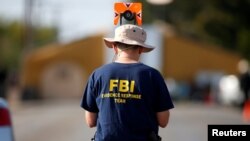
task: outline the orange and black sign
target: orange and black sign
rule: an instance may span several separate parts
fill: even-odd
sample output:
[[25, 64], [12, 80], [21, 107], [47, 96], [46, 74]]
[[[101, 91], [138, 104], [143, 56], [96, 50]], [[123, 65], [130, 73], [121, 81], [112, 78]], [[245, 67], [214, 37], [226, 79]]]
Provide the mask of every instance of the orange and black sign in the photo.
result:
[[127, 19], [125, 20], [130, 21], [134, 20], [135, 25], [137, 23], [138, 25], [142, 25], [142, 4], [140, 3], [128, 3], [118, 2], [120, 3], [115, 3], [114, 6], [114, 10], [115, 14], [114, 19], [114, 24], [117, 25], [120, 19], [120, 24], [122, 24], [122, 18]]

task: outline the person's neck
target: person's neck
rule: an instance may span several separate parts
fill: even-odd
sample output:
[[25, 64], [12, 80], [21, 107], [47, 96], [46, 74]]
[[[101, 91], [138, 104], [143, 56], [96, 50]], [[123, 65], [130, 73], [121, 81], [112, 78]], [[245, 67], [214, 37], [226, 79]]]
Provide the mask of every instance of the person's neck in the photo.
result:
[[128, 57], [118, 57], [115, 62], [120, 63], [138, 63], [139, 61], [139, 59]]

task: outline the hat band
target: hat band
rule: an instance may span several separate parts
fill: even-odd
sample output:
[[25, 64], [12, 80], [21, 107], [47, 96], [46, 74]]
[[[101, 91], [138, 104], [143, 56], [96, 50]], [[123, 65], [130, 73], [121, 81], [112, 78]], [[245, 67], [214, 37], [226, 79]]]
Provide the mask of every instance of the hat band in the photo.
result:
[[122, 36], [118, 36], [120, 37], [116, 37], [115, 40], [123, 41], [124, 40], [128, 40], [137, 42], [142, 43], [143, 43], [146, 41], [142, 39], [135, 36], [134, 37]]

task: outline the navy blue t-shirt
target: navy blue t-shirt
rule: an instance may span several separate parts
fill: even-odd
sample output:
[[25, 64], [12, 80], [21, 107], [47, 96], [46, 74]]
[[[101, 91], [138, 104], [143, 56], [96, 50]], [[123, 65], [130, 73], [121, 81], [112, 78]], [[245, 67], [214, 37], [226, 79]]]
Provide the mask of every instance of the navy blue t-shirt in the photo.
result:
[[81, 107], [90, 112], [98, 113], [97, 128], [95, 136], [95, 141], [146, 141], [148, 134], [152, 131], [158, 134], [158, 125], [156, 115], [157, 112], [168, 110], [174, 107], [166, 85], [161, 75], [157, 70], [142, 63], [123, 64], [112, 62], [114, 63], [107, 64], [95, 70], [90, 76], [81, 101]]

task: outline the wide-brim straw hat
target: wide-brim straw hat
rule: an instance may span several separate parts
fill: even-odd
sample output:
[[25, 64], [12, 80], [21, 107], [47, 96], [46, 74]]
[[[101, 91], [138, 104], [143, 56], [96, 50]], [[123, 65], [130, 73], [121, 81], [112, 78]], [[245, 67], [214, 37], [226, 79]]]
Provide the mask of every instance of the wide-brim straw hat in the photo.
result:
[[126, 25], [122, 25], [116, 28], [115, 33], [115, 37], [113, 38], [104, 38], [105, 43], [107, 47], [112, 48], [112, 44], [116, 42], [118, 42], [130, 45], [137, 45], [143, 47], [143, 52], [148, 52], [152, 51], [155, 47], [151, 46], [152, 45], [145, 44], [145, 43], [147, 36], [147, 35], [143, 28], [136, 25], [128, 24], [124, 24]]

